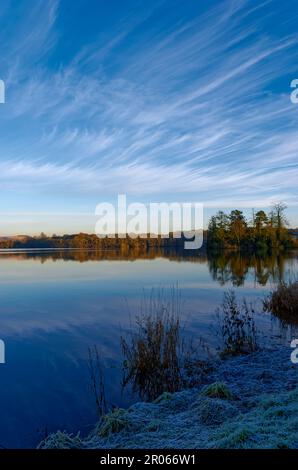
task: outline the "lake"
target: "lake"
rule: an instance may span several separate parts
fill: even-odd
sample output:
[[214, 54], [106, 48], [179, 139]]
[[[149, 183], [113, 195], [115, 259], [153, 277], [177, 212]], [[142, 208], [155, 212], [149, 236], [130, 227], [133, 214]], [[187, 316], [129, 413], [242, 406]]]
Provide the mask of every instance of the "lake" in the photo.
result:
[[[104, 360], [107, 398], [110, 403], [120, 406], [127, 406], [134, 400], [129, 391], [121, 391], [121, 364], [120, 337], [129, 328], [130, 320], [139, 309], [142, 296], [150, 294], [152, 289], [168, 288], [177, 284], [181, 291], [183, 310], [187, 333], [196, 337], [203, 336], [212, 347], [216, 347], [216, 341], [210, 327], [214, 321], [214, 312], [221, 302], [224, 290], [234, 288], [239, 296], [244, 296], [253, 302], [263, 298], [278, 281], [295, 276], [298, 272], [298, 253], [260, 258], [253, 257], [247, 258], [235, 254], [223, 255], [209, 259], [203, 254], [153, 252], [123, 256], [113, 252], [100, 253], [75, 251], [17, 251], [0, 252], [0, 338], [5, 341], [6, 355], [6, 364], [0, 364], [1, 387], [0, 392], [1, 419], [0, 424], [0, 445], [7, 448], [35, 447], [42, 438], [50, 432], [60, 429], [75, 433], [80, 430], [84, 434], [91, 430], [97, 418], [95, 402], [91, 387], [88, 365], [88, 348], [97, 345]], [[281, 340], [288, 340], [287, 336], [269, 314], [259, 314], [258, 323], [268, 341], [281, 335]]]

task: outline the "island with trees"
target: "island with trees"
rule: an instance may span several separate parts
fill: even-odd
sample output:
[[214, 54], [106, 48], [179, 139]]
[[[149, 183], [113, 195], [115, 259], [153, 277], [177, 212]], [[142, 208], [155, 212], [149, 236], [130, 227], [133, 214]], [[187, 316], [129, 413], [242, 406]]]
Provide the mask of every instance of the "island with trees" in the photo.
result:
[[297, 245], [295, 238], [287, 227], [288, 223], [285, 214], [286, 205], [280, 203], [276, 203], [268, 214], [264, 210], [252, 211], [252, 216], [250, 221], [247, 220], [242, 211], [238, 210], [232, 210], [229, 215], [222, 211], [211, 217], [208, 228], [207, 246], [209, 251], [220, 251], [224, 249], [235, 249], [248, 252], [264, 252], [276, 250], [283, 250], [292, 248]]

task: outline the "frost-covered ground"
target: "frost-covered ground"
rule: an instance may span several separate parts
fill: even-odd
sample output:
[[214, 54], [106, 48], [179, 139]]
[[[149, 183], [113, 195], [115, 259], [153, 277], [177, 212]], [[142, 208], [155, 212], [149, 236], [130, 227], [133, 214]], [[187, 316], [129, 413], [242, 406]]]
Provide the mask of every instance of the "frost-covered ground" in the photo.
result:
[[279, 348], [270, 350], [264, 350], [250, 355], [233, 358], [217, 363], [201, 387], [172, 394], [164, 394], [153, 403], [137, 403], [126, 410], [115, 410], [99, 423], [88, 437], [72, 436], [60, 431], [50, 436], [39, 445], [44, 448], [202, 448], [298, 448], [298, 366], [290, 363], [291, 348]]

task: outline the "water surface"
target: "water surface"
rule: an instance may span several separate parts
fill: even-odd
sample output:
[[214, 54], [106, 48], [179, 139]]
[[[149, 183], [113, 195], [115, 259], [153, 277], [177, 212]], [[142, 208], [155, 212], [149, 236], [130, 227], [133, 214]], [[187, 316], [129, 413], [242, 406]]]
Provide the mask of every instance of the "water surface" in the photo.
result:
[[[144, 290], [149, 293], [152, 288], [168, 287], [178, 283], [182, 296], [183, 314], [186, 320], [187, 331], [197, 337], [204, 336], [211, 345], [215, 341], [210, 328], [213, 321], [215, 310], [221, 302], [224, 290], [233, 287], [239, 296], [244, 296], [253, 301], [262, 298], [279, 281], [295, 275], [298, 271], [297, 254], [259, 258], [234, 255], [222, 255], [208, 260], [206, 256], [198, 253], [192, 254], [163, 253], [159, 252], [122, 254], [111, 252], [101, 253], [74, 251], [32, 251], [0, 252], [0, 338], [6, 342], [6, 364], [0, 365], [0, 445], [6, 447], [34, 447], [48, 433], [57, 429], [87, 433], [97, 419], [88, 366], [88, 348], [95, 344], [100, 348], [106, 369], [106, 389], [109, 402], [119, 406], [126, 406], [133, 400], [129, 392], [121, 393], [121, 382], [119, 337], [129, 328], [129, 318], [138, 310]], [[260, 322], [269, 335], [272, 330], [272, 322], [269, 315], [261, 315]]]

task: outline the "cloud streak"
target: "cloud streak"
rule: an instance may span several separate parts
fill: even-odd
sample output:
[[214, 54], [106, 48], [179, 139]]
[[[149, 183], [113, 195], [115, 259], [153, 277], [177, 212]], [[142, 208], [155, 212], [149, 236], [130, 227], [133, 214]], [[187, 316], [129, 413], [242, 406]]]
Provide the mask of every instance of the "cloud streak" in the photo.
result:
[[[298, 202], [297, 190], [298, 108], [291, 104], [289, 87], [298, 59], [298, 34], [289, 27], [283, 28], [296, 13], [292, 11], [281, 17], [279, 2], [264, 2], [253, 9], [250, 2], [220, 1], [207, 10], [197, 11], [193, 18], [186, 10], [180, 19], [170, 12], [168, 22], [154, 21], [160, 9], [165, 8], [166, 1], [150, 11], [132, 11], [106, 34], [104, 44], [99, 37], [76, 52], [72, 59], [55, 66], [46, 57], [60, 47], [57, 21], [60, 11], [58, 2], [48, 1], [46, 11], [41, 11], [39, 3], [32, 9], [25, 25], [8, 41], [7, 72], [10, 77], [9, 102], [0, 117], [0, 125], [7, 129], [7, 138], [1, 136], [0, 186], [6, 191], [31, 192], [33, 198], [52, 191], [59, 195], [90, 197], [90, 201], [123, 192], [139, 197], [166, 199], [196, 199], [213, 208], [231, 204], [244, 207], [265, 206], [271, 201], [283, 200], [294, 207]], [[26, 73], [13, 74], [21, 69], [16, 63], [23, 63]], [[21, 40], [27, 29], [32, 28], [25, 42]], [[280, 29], [274, 28], [275, 21], [280, 23]], [[11, 135], [17, 138], [12, 146]], [[18, 132], [11, 132], [17, 124]]]

